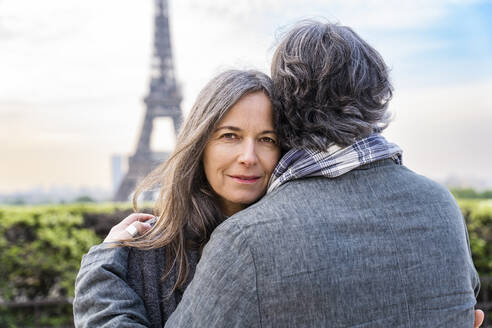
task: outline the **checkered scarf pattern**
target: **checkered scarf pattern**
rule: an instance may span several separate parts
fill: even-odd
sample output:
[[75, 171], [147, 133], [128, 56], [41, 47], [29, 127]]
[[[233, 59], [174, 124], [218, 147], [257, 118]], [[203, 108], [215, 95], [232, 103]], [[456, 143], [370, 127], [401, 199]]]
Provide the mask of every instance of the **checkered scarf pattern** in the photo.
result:
[[332, 178], [340, 176], [360, 166], [380, 160], [391, 158], [398, 164], [402, 165], [402, 151], [396, 144], [390, 143], [383, 137], [379, 134], [374, 134], [360, 140], [349, 146], [343, 148], [333, 144], [329, 145], [325, 151], [321, 151], [308, 149], [292, 149], [285, 154], [275, 168], [269, 182], [267, 193], [271, 192], [284, 183], [293, 180], [306, 177], [322, 176]]

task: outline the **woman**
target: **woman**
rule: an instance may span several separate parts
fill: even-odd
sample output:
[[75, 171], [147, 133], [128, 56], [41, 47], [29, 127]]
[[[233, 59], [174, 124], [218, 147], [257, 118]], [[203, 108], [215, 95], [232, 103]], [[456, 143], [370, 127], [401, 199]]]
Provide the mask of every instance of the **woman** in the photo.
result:
[[[153, 215], [137, 213], [131, 215], [113, 228], [103, 244], [93, 247], [83, 260], [76, 284], [76, 295], [74, 301], [74, 318], [77, 327], [132, 324], [132, 326], [161, 327], [180, 301], [182, 293], [191, 279], [201, 251], [209, 239], [212, 232], [223, 220], [256, 201], [265, 193], [270, 176], [280, 157], [280, 150], [272, 121], [272, 84], [269, 77], [260, 72], [232, 70], [222, 73], [208, 83], [200, 93], [177, 138], [176, 148], [168, 160], [152, 172], [137, 189], [133, 199], [136, 212], [136, 199], [141, 192], [160, 183], [160, 192], [156, 202], [155, 212], [158, 218], [152, 230], [147, 222]], [[109, 242], [117, 242], [124, 247], [108, 247]], [[131, 239], [133, 232], [138, 233], [142, 236]]]

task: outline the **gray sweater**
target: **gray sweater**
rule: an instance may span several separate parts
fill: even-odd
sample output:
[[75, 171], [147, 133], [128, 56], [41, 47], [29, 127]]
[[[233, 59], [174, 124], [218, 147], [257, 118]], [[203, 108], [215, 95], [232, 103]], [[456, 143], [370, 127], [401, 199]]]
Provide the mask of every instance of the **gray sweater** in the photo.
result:
[[134, 249], [129, 249], [128, 264], [128, 272], [127, 279], [129, 286], [143, 299], [147, 315], [152, 327], [163, 327], [167, 319], [176, 308], [180, 301], [184, 291], [194, 275], [195, 270], [199, 257], [198, 252], [188, 252], [190, 264], [190, 271], [185, 284], [172, 293], [171, 292], [174, 285], [177, 280], [177, 273], [176, 266], [173, 267], [169, 275], [164, 280], [162, 279], [165, 273], [166, 259], [165, 248], [147, 251]]

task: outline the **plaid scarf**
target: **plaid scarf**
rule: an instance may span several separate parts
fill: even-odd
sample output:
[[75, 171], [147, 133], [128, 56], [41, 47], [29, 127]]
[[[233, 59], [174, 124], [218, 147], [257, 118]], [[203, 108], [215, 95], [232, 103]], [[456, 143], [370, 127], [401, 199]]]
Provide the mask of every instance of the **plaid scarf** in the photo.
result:
[[271, 192], [287, 181], [308, 177], [322, 176], [332, 178], [340, 176], [360, 166], [380, 160], [390, 158], [400, 165], [402, 164], [402, 150], [395, 144], [387, 142], [385, 138], [378, 134], [373, 134], [352, 144], [344, 148], [338, 146], [334, 144], [329, 145], [325, 151], [321, 151], [309, 149], [292, 149], [285, 154], [275, 168], [269, 182], [267, 193]]

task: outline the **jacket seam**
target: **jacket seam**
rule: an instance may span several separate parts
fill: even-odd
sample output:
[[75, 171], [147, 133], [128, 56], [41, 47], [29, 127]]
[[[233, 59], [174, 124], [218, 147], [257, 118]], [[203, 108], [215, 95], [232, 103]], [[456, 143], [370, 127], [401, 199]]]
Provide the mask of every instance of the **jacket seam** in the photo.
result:
[[255, 277], [255, 290], [257, 298], [258, 315], [259, 327], [261, 328], [262, 326], [261, 316], [260, 301], [258, 290], [258, 279], [256, 262], [250, 247], [248, 247], [250, 254], [252, 259], [253, 265], [255, 272], [254, 279]]
[[[408, 297], [406, 289], [406, 286], [402, 286], [403, 296], [404, 294], [405, 299], [406, 313], [407, 317], [407, 327], [411, 327], [408, 325], [411, 321], [410, 320], [410, 310], [408, 301]], [[400, 262], [397, 255], [396, 257], [395, 257], [395, 258], [397, 262], [398, 269], [398, 273], [400, 277], [401, 281], [405, 281], [403, 275]], [[390, 229], [393, 239], [392, 237], [395, 246], [394, 247], [398, 252], [399, 253], [397, 240], [396, 242], [395, 237], [395, 233], [393, 229], [390, 224], [388, 224], [388, 228]]]
[[255, 292], [257, 299], [258, 320], [260, 328], [262, 327], [261, 315], [260, 300], [258, 292], [258, 272], [254, 256], [249, 242], [249, 238], [246, 237], [245, 232], [243, 228], [239, 222], [231, 222], [231, 226], [233, 226], [238, 233], [238, 237], [242, 238], [248, 250], [252, 260], [254, 270], [255, 288]]

